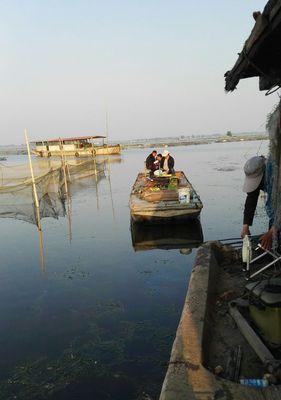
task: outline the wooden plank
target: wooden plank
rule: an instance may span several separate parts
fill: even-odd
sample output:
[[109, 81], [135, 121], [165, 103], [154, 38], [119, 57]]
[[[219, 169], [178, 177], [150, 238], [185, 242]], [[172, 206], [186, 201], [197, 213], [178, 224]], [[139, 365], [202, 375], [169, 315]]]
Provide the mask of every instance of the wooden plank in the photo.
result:
[[232, 317], [235, 321], [240, 331], [261, 360], [265, 365], [269, 363], [275, 363], [276, 360], [272, 354], [264, 344], [239, 311], [236, 306], [229, 305], [229, 310]]

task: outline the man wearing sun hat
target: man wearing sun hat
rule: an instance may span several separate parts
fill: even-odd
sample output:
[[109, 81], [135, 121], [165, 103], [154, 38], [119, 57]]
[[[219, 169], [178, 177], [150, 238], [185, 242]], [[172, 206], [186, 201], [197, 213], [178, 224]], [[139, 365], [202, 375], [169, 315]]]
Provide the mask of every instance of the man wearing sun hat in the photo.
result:
[[252, 225], [260, 191], [261, 190], [267, 193], [267, 199], [265, 204], [265, 208], [269, 219], [269, 230], [260, 239], [262, 246], [267, 249], [271, 248], [272, 244], [272, 239], [274, 231], [273, 223], [274, 221], [274, 215], [271, 203], [272, 201], [271, 195], [272, 189], [272, 163], [263, 156], [254, 156], [247, 161], [244, 166], [245, 178], [243, 190], [247, 195], [244, 208], [243, 225], [241, 233], [242, 238], [246, 235], [250, 235], [249, 227]]
[[162, 154], [162, 158], [160, 164], [161, 169], [165, 172], [169, 174], [173, 174], [174, 172], [174, 158], [171, 156], [169, 151], [168, 150], [164, 150], [164, 151]]

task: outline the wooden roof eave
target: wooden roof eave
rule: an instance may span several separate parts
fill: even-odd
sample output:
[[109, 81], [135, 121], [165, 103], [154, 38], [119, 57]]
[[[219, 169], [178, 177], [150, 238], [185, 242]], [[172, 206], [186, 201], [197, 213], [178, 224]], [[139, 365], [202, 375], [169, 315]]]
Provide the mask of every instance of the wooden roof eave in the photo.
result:
[[243, 79], [255, 76], [261, 76], [261, 72], [258, 67], [255, 67], [254, 60], [262, 47], [262, 45], [271, 33], [281, 21], [281, 0], [278, 0], [268, 15], [260, 14], [258, 17], [250, 35], [245, 44], [233, 68], [225, 74], [225, 89], [227, 92], [235, 90], [240, 80]]
[[262, 13], [257, 19], [253, 29], [249, 37], [246, 41], [242, 50], [233, 68], [225, 74], [225, 83], [226, 81], [225, 90], [227, 91], [231, 91], [235, 90], [237, 85], [241, 79], [247, 78], [251, 76], [255, 76], [255, 72], [252, 70], [252, 74], [246, 73], [250, 65], [249, 59], [253, 57], [257, 51], [259, 46], [258, 41], [265, 29], [268, 24], [268, 20], [265, 20]]

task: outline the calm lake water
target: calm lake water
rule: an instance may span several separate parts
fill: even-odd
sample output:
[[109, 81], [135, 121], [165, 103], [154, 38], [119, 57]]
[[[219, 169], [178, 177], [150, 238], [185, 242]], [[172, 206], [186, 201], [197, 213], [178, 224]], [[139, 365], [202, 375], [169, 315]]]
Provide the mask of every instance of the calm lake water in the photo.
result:
[[[110, 164], [110, 181], [107, 174], [101, 175], [97, 186], [94, 177], [83, 179], [71, 185], [71, 206], [69, 215], [58, 219], [46, 218], [42, 220], [45, 270], [42, 272], [38, 231], [33, 224], [13, 219], [0, 218], [1, 245], [0, 260], [0, 330], [0, 399], [54, 399], [113, 400], [158, 399], [176, 329], [178, 324], [196, 251], [184, 256], [179, 249], [167, 250], [155, 249], [144, 251], [135, 251], [132, 243], [128, 202], [131, 188], [149, 150], [123, 151], [120, 161]], [[201, 217], [204, 240], [238, 237], [241, 229], [243, 204], [245, 197], [241, 189], [243, 181], [243, 166], [246, 160], [258, 152], [267, 154], [268, 141], [228, 143], [172, 148], [171, 153], [175, 158], [176, 168], [184, 171], [200, 195], [204, 205]], [[252, 233], [259, 233], [266, 229], [267, 221], [261, 200]], [[26, 157], [9, 157], [8, 162], [25, 162]], [[171, 234], [183, 235], [182, 230]]]

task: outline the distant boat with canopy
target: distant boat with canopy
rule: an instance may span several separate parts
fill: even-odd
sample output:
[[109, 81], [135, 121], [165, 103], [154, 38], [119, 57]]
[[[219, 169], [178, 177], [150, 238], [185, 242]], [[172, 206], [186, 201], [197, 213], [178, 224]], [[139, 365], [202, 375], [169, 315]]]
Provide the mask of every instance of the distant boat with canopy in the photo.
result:
[[32, 142], [36, 146], [32, 153], [41, 157], [62, 156], [60, 155], [68, 156], [83, 157], [101, 155], [113, 155], [120, 154], [121, 148], [119, 144], [113, 145], [109, 145], [104, 142], [105, 136], [81, 136], [79, 137], [61, 138], [44, 140], [40, 140]]

